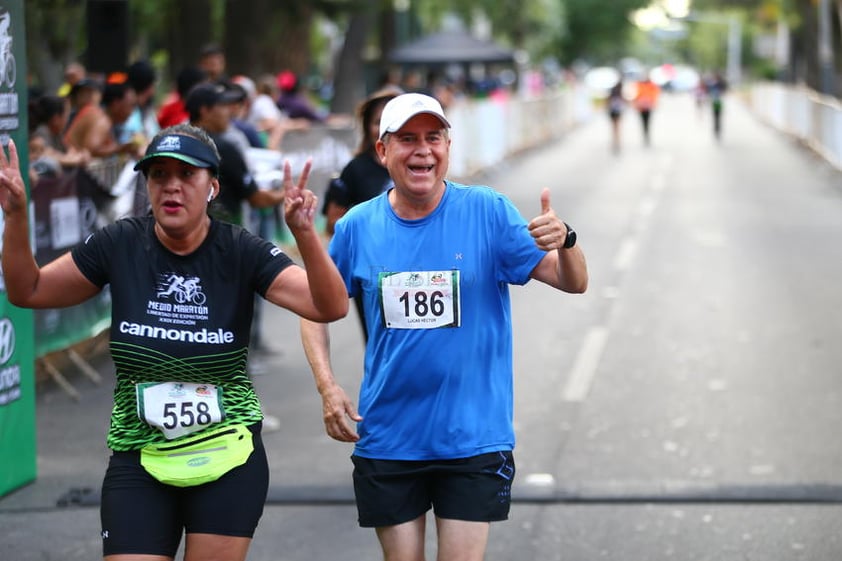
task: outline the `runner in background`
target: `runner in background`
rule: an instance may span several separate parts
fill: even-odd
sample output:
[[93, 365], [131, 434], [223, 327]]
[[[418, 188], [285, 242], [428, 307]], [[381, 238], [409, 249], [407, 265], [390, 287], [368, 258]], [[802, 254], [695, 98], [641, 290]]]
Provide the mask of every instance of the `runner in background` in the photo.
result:
[[640, 116], [641, 120], [644, 143], [647, 146], [651, 145], [650, 128], [651, 116], [657, 105], [660, 92], [660, 88], [647, 75], [641, 81], [637, 82], [635, 95], [633, 99], [633, 103]]
[[609, 118], [611, 122], [612, 136], [612, 141], [611, 145], [613, 153], [618, 154], [621, 148], [621, 123], [622, 113], [625, 107], [626, 103], [623, 92], [623, 82], [621, 77], [616, 84], [610, 90], [606, 101]]

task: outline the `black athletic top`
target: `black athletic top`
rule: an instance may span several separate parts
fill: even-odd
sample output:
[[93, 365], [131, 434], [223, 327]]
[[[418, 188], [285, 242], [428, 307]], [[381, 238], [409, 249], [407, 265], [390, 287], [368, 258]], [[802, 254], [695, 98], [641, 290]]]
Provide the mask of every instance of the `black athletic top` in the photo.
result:
[[[107, 443], [113, 450], [134, 450], [152, 442], [166, 441], [163, 433], [139, 417], [136, 384], [152, 382], [170, 382], [214, 385], [221, 389], [224, 418], [215, 427], [239, 423], [253, 423], [262, 419], [259, 402], [246, 372], [246, 365], [255, 291], [263, 296], [278, 274], [294, 262], [278, 248], [238, 226], [212, 219], [207, 239], [192, 254], [183, 256], [172, 253], [161, 244], [154, 232], [154, 217], [149, 216], [123, 219], [94, 233], [72, 250], [72, 257], [83, 274], [98, 287], [109, 284], [112, 299], [111, 352], [116, 368], [115, 400]], [[191, 417], [190, 411], [178, 411], [180, 421]]]

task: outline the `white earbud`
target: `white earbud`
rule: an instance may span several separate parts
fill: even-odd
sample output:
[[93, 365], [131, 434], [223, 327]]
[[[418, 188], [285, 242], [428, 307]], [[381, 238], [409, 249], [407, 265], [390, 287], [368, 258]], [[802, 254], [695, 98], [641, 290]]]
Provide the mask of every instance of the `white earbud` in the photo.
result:
[[214, 197], [214, 193], [213, 189], [210, 189], [207, 199], [207, 202], [211, 202], [212, 201]]

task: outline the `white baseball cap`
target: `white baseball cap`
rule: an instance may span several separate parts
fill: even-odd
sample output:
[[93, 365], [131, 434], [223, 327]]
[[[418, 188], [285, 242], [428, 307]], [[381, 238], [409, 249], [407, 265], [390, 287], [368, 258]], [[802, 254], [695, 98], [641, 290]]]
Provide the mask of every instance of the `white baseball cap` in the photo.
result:
[[379, 130], [381, 139], [385, 134], [397, 132], [409, 119], [420, 114], [430, 114], [435, 116], [448, 128], [452, 127], [444, 115], [441, 105], [435, 98], [419, 93], [407, 93], [398, 96], [389, 101], [382, 110]]

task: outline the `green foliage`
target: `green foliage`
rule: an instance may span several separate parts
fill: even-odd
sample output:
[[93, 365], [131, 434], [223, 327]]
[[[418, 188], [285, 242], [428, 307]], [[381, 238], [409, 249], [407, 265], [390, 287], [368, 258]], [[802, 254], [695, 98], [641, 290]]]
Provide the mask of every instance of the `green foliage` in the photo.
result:
[[634, 10], [642, 8], [650, 4], [649, 0], [562, 0], [565, 6], [566, 22], [566, 33], [558, 45], [559, 55], [566, 64], [578, 59], [594, 62], [608, 62], [613, 61], [627, 54], [627, 40], [633, 27], [629, 17]]
[[[68, 53], [78, 52], [83, 47], [83, 38], [79, 32], [83, 25], [85, 17], [85, 0], [27, 0], [24, 4], [27, 38], [38, 38], [38, 41], [29, 41], [28, 47], [33, 47], [34, 52], [28, 48], [28, 58], [37, 60], [46, 56], [61, 60], [72, 60], [74, 57]], [[42, 51], [36, 49], [46, 49], [46, 53]]]
[[689, 24], [688, 48], [691, 54], [691, 63], [698, 68], [705, 70], [726, 68], [727, 59], [727, 41], [728, 27], [721, 25], [701, 24]]
[[780, 77], [781, 71], [773, 62], [766, 60], [755, 60], [749, 67], [749, 71], [750, 75], [762, 80], [775, 80]]
[[534, 59], [551, 51], [561, 38], [564, 29], [563, 6], [562, 0], [427, 0], [413, 4], [417, 16], [420, 21], [423, 32], [431, 32], [439, 28], [445, 15], [454, 15], [459, 17], [469, 30], [480, 20], [486, 21], [490, 26], [493, 38], [502, 43], [514, 48], [527, 50]]

